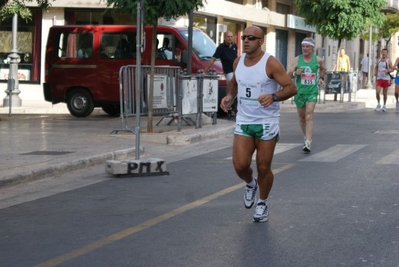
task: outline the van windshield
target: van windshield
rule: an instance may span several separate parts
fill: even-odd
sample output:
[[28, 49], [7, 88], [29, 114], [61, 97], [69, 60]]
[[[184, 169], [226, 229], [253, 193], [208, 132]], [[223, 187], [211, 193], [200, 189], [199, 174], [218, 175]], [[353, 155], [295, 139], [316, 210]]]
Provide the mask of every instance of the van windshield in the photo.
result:
[[[193, 52], [196, 53], [200, 60], [208, 60], [212, 57], [216, 50], [216, 46], [212, 39], [209, 38], [206, 34], [199, 30], [193, 30]], [[180, 33], [187, 42], [188, 40], [188, 30], [179, 30]]]

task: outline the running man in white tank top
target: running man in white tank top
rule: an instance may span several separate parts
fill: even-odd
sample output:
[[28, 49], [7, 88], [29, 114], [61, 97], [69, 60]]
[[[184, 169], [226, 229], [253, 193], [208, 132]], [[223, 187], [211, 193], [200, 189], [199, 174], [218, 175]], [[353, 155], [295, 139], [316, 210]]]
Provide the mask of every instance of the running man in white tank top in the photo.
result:
[[[271, 165], [275, 147], [279, 136], [279, 120], [280, 114], [278, 101], [283, 101], [295, 95], [297, 91], [293, 82], [280, 62], [274, 57], [262, 51], [261, 47], [264, 42], [264, 33], [259, 27], [251, 26], [245, 29], [242, 37], [244, 53], [234, 61], [233, 66], [234, 71], [233, 78], [229, 81], [226, 95], [221, 102], [221, 107], [226, 113], [237, 96], [238, 110], [234, 132], [233, 151], [233, 165], [238, 176], [246, 182], [244, 197], [244, 206], [249, 209], [253, 206], [258, 186], [259, 186], [259, 195], [253, 219], [254, 222], [265, 222], [268, 218], [267, 199], [272, 187], [274, 176], [271, 170]], [[256, 161], [257, 171], [257, 178], [253, 173], [251, 166], [252, 155], [257, 149]], [[277, 91], [280, 84], [281, 90]]]

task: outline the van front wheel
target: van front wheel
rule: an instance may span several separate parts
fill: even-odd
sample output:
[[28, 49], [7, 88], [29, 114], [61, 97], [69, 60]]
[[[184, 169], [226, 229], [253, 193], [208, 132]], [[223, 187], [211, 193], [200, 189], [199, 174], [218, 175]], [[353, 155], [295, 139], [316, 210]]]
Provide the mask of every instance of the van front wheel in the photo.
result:
[[69, 93], [69, 94], [67, 98], [67, 106], [69, 111], [73, 116], [78, 117], [84, 117], [88, 116], [92, 113], [94, 109], [94, 105], [93, 100], [90, 94], [90, 93], [85, 90], [81, 89], [76, 89]]

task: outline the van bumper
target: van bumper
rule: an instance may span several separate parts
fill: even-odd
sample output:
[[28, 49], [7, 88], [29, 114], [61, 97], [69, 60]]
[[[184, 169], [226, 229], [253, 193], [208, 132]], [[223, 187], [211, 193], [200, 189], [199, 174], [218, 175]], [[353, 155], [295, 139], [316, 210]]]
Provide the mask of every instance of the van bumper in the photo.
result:
[[43, 89], [44, 97], [45, 101], [52, 102], [52, 100], [51, 87], [49, 83], [43, 83]]

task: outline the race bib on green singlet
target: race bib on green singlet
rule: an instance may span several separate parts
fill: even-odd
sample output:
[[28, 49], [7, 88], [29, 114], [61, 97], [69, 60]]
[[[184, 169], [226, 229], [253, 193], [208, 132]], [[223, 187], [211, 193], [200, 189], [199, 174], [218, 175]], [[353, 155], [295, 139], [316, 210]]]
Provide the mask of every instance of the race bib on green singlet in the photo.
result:
[[302, 74], [301, 75], [301, 84], [304, 85], [315, 85], [316, 83], [316, 74], [312, 72], [310, 67], [305, 67]]

